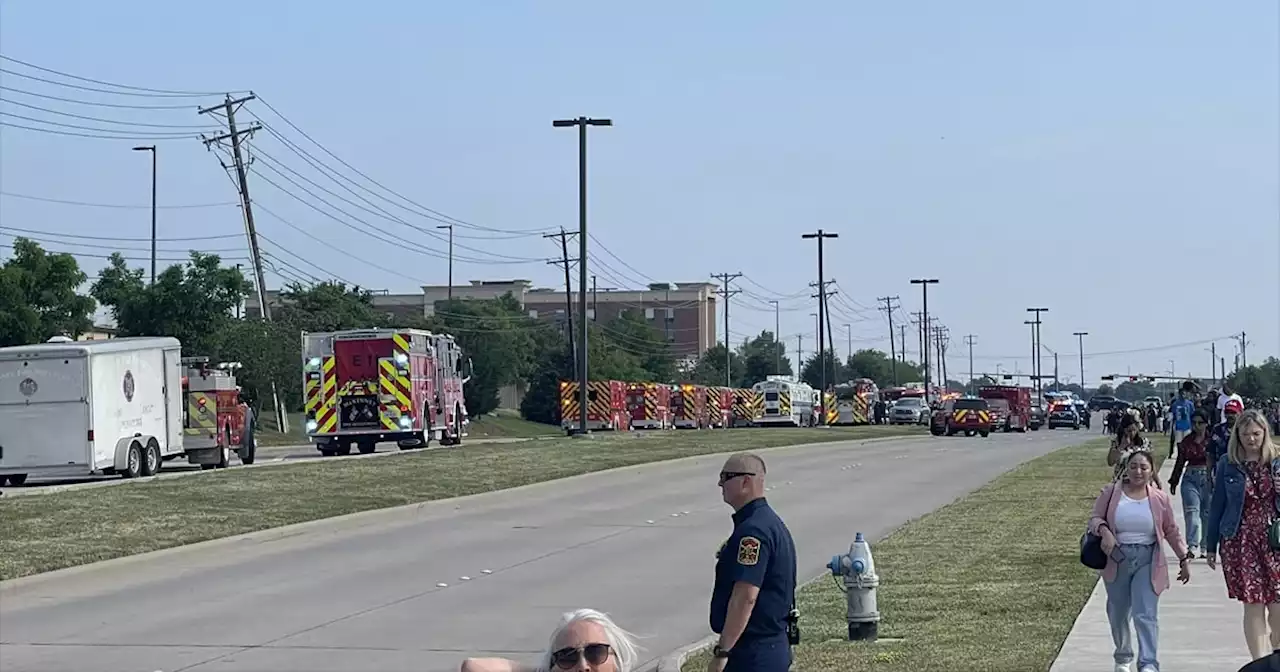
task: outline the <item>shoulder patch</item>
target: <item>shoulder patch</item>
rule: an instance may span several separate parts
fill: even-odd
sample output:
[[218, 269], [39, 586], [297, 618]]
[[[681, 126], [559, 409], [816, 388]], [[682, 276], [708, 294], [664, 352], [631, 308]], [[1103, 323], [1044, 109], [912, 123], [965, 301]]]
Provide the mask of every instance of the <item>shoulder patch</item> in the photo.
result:
[[741, 538], [738, 549], [737, 558], [738, 564], [746, 566], [753, 566], [758, 563], [761, 543], [758, 538], [751, 536], [745, 536]]

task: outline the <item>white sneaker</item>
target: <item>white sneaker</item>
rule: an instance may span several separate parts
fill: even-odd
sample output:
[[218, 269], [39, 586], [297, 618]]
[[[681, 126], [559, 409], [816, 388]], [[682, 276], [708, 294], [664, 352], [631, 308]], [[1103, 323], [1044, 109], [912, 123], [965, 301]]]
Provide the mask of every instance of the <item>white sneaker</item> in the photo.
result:
[[1141, 668], [1140, 672], [1157, 672], [1156, 668], [1152, 666], [1145, 666]]
[[1114, 672], [1131, 672], [1131, 668], [1129, 663], [1116, 663], [1114, 668]]

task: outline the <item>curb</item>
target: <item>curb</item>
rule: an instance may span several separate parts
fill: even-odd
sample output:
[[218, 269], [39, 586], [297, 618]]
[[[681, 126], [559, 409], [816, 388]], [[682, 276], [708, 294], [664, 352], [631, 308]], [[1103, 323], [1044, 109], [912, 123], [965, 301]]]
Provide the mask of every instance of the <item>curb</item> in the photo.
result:
[[710, 636], [681, 648], [662, 657], [659, 662], [656, 672], [680, 672], [682, 666], [689, 658], [714, 645], [719, 640], [717, 635]]

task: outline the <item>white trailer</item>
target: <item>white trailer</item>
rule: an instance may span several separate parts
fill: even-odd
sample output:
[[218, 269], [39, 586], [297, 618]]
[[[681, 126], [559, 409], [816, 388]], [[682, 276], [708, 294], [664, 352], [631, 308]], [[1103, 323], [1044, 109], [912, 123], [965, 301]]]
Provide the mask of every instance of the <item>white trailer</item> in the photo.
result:
[[141, 337], [79, 342], [56, 338], [45, 344], [0, 348], [0, 483], [22, 484], [29, 476], [58, 478], [117, 473], [129, 478], [158, 473], [164, 460], [183, 453], [183, 402], [181, 345], [177, 339], [164, 337]]

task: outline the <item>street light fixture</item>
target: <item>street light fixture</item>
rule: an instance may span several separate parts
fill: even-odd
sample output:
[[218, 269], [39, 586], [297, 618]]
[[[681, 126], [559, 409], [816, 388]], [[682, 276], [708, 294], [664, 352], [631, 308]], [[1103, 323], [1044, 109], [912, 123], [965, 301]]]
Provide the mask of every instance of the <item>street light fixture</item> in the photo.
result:
[[930, 400], [930, 369], [928, 335], [928, 325], [930, 324], [927, 299], [927, 287], [931, 284], [938, 284], [940, 280], [933, 278], [923, 278], [919, 279], [911, 279], [909, 284], [918, 284], [922, 286], [923, 317], [924, 331], [923, 352], [925, 384], [925, 398], [927, 404]]
[[157, 145], [132, 147], [133, 151], [150, 151], [152, 155], [151, 216], [151, 284], [154, 285], [156, 277], [157, 255], [156, 245], [157, 231], [156, 227], [157, 211], [156, 195], [157, 189]]

